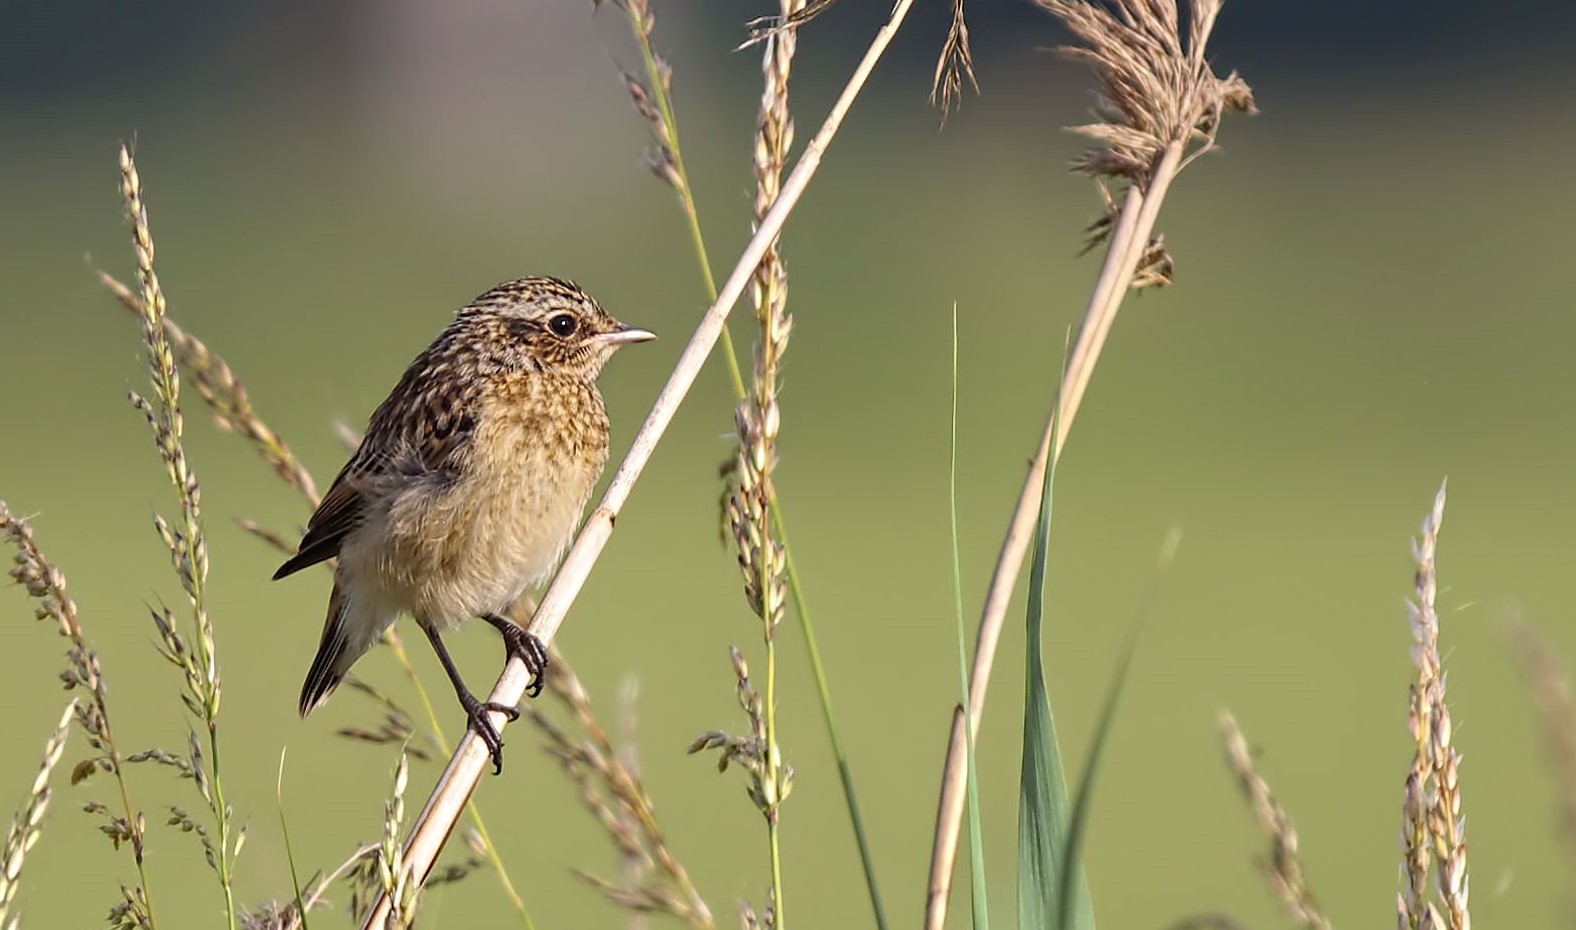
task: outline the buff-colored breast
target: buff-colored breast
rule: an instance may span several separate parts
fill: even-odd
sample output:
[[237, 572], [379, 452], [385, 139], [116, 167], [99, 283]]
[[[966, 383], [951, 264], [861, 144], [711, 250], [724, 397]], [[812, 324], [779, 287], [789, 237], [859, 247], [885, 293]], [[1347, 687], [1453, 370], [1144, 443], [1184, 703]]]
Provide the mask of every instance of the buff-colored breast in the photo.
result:
[[498, 382], [480, 398], [475, 430], [453, 475], [414, 483], [391, 499], [376, 573], [386, 599], [436, 627], [449, 627], [482, 614], [504, 612], [530, 586], [546, 579], [564, 550], [607, 460], [608, 425], [602, 399], [594, 386], [580, 379], [528, 374]]

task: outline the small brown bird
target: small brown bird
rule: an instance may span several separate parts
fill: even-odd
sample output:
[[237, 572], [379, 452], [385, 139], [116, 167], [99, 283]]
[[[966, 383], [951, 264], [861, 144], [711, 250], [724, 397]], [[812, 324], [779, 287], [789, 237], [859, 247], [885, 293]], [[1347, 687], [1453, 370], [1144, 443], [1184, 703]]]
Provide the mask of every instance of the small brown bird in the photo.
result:
[[313, 514], [297, 552], [272, 576], [277, 580], [316, 563], [338, 557], [322, 638], [299, 700], [303, 718], [326, 700], [352, 666], [402, 613], [410, 613], [427, 634], [470, 720], [501, 772], [503, 742], [486, 711], [518, 717], [518, 709], [480, 701], [466, 686], [440, 634], [475, 616], [500, 630], [509, 655], [519, 657], [533, 675], [532, 696], [540, 692], [548, 655], [541, 641], [504, 615], [528, 587], [545, 580], [563, 552], [608, 458], [609, 422], [595, 380], [617, 347], [656, 338], [651, 332], [621, 324], [578, 286], [551, 277], [529, 277], [503, 283], [473, 299], [414, 361], [371, 418], [364, 438]]

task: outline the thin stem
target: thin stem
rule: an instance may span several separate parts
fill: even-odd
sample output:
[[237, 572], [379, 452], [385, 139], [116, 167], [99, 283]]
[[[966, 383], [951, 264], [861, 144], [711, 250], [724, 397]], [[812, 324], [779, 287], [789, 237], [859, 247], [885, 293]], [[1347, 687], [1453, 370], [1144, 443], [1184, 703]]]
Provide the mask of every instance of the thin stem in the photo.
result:
[[[800, 157], [777, 198], [741, 254], [714, 303], [707, 309], [620, 467], [613, 476], [601, 503], [587, 519], [532, 619], [530, 631], [546, 644], [553, 638], [613, 532], [614, 521], [721, 334], [723, 323], [738, 301], [763, 256], [807, 188], [846, 115], [912, 7], [914, 0], [898, 0], [886, 24], [880, 29], [819, 130]], [[405, 867], [416, 879], [424, 881], [486, 768], [489, 753], [472, 732], [467, 731], [413, 826], [405, 852]], [[509, 705], [518, 704], [531, 677], [521, 661], [510, 659], [488, 700]], [[380, 927], [390, 908], [386, 896], [380, 896], [363, 923], [364, 928]], [[502, 713], [489, 717], [495, 728], [507, 724]]]

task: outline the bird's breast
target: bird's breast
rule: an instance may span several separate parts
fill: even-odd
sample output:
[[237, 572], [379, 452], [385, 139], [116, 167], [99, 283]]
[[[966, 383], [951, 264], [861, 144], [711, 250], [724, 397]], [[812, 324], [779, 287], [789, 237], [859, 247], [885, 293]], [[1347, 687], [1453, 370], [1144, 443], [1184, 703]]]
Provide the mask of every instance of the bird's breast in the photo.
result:
[[[483, 613], [505, 611], [529, 586], [544, 580], [564, 550], [607, 460], [608, 432], [605, 409], [594, 387], [585, 383], [560, 384], [538, 377], [506, 385], [483, 396], [464, 464], [452, 481], [412, 507], [394, 507], [394, 540], [401, 549], [424, 552], [416, 571], [402, 571], [401, 586], [409, 590], [412, 612], [444, 627]], [[409, 519], [398, 520], [401, 511], [408, 511]]]

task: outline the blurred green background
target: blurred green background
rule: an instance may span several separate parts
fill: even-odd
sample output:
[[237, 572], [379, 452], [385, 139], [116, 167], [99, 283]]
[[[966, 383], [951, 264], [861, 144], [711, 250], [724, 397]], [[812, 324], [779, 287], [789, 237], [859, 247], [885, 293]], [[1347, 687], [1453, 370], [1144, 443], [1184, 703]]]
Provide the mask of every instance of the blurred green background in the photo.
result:
[[[1452, 491], [1441, 546], [1441, 603], [1480, 926], [1569, 926], [1572, 865], [1532, 708], [1501, 631], [1519, 611], [1568, 655], [1576, 649], [1569, 599], [1575, 502], [1569, 266], [1576, 186], [1559, 167], [1575, 143], [1569, 59], [1551, 45], [1572, 17], [1554, 6], [1405, 8], [1243, 3], [1226, 6], [1214, 59], [1253, 83], [1264, 115], [1226, 125], [1223, 150], [1184, 175], [1160, 220], [1178, 262], [1177, 287], [1129, 301], [1096, 376], [1059, 475], [1047, 663], [1065, 749], [1080, 764], [1106, 677], [1170, 526], [1185, 538], [1146, 632], [1098, 788], [1087, 868], [1102, 925], [1156, 928], [1197, 910], [1226, 911], [1254, 927], [1285, 925], [1252, 862], [1263, 843], [1220, 758], [1214, 715], [1233, 708], [1300, 831], [1309, 879], [1337, 925], [1386, 924], [1393, 915], [1407, 734], [1409, 540], [1446, 474]], [[67, 574], [110, 684], [113, 721], [127, 750], [184, 745], [178, 674], [157, 656], [145, 605], [181, 599], [148, 516], [174, 504], [145, 426], [123, 398], [146, 383], [136, 325], [91, 279], [84, 257], [127, 279], [134, 272], [117, 193], [116, 144], [135, 139], [172, 314], [232, 363], [261, 411], [325, 484], [343, 459], [330, 422], [360, 422], [457, 305], [499, 280], [533, 272], [577, 278], [619, 316], [665, 337], [619, 357], [603, 381], [622, 451], [705, 305], [674, 198], [638, 164], [644, 136], [613, 65], [639, 65], [620, 16], [585, 4], [404, 2], [332, 5], [6, 5], [0, 83], [0, 395], [7, 399], [0, 491]], [[975, 10], [981, 95], [939, 131], [924, 99], [947, 5], [922, 3], [786, 230], [796, 328], [786, 374], [780, 483], [895, 927], [918, 925], [947, 718], [957, 691], [946, 510], [949, 312], [957, 304], [961, 333], [960, 521], [967, 612], [974, 611], [1096, 265], [1073, 257], [1098, 204], [1090, 183], [1063, 170], [1080, 143], [1057, 129], [1084, 116], [1088, 78], [1040, 50], [1063, 36], [1033, 9]], [[663, 825], [725, 926], [737, 898], [762, 902], [768, 882], [763, 830], [737, 779], [681, 752], [700, 730], [742, 727], [725, 648], [760, 654], [734, 564], [717, 542], [717, 464], [730, 452], [731, 400], [720, 364], [703, 376], [658, 452], [559, 640], [609, 717], [621, 682], [638, 679], [639, 752]], [[321, 623], [327, 573], [269, 584], [278, 555], [233, 526], [239, 516], [292, 532], [307, 512], [239, 440], [214, 429], [190, 395], [187, 447], [204, 489], [223, 680], [225, 787], [249, 833], [237, 886], [245, 903], [291, 896], [274, 792], [280, 761], [297, 862], [310, 871], [377, 837], [395, 753], [332, 735], [375, 718], [371, 704], [347, 692], [305, 724], [293, 708]], [[754, 10], [657, 4], [658, 45], [669, 57], [692, 172], [719, 274], [747, 236], [758, 56], [729, 51]], [[525, 727], [509, 730], [509, 767], [478, 798], [539, 928], [622, 926], [626, 918], [568, 870], [614, 871], [612, 848]], [[863, 884], [797, 630], [786, 628], [781, 737], [798, 774], [783, 826], [790, 919], [799, 927], [869, 927]], [[59, 790], [47, 834], [29, 857], [19, 906], [28, 927], [93, 925], [134, 873], [79, 806], [112, 790], [101, 780]], [[0, 804], [22, 799], [59, 706], [59, 639], [14, 589], [1, 594]], [[1014, 605], [980, 745], [991, 887], [1000, 926], [1013, 922], [1023, 611]], [[222, 905], [195, 839], [163, 826], [165, 804], [201, 811], [201, 800], [164, 770], [134, 769], [133, 788], [150, 817], [152, 889], [166, 927], [215, 926]], [[801, 139], [809, 136], [887, 4], [844, 5], [803, 33], [794, 99]], [[491, 876], [431, 895], [429, 926], [508, 925], [514, 918]], [[496, 634], [477, 628], [453, 636], [459, 661], [478, 688], [497, 670]], [[426, 647], [411, 643], [453, 739], [463, 726]], [[408, 700], [392, 657], [378, 651], [357, 670]], [[407, 804], [418, 807], [438, 769], [416, 763]], [[963, 876], [952, 925], [967, 923]]]

